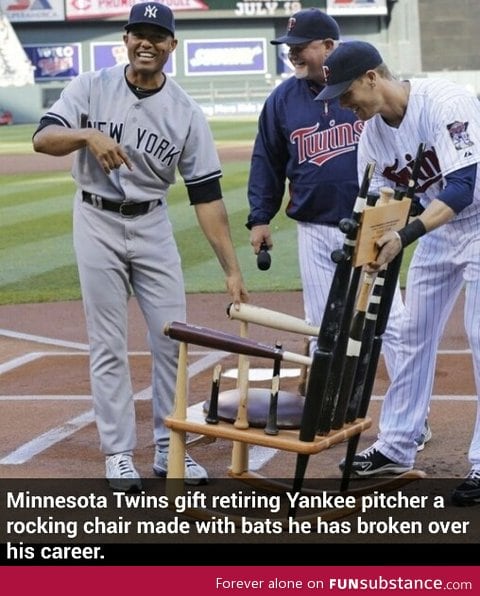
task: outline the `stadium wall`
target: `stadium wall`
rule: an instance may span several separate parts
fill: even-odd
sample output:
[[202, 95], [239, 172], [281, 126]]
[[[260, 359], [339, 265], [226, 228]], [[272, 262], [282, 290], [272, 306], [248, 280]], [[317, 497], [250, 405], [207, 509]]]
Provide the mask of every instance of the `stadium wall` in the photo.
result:
[[[284, 47], [273, 46], [268, 42], [284, 32], [289, 12], [308, 6], [316, 6], [326, 10], [326, 0], [313, 0], [307, 3], [293, 2], [261, 2], [214, 0], [232, 8], [220, 11], [203, 11], [193, 16], [191, 12], [176, 11], [177, 36], [180, 40], [170, 74], [198, 101], [209, 116], [258, 114], [265, 98], [274, 86], [291, 73]], [[355, 38], [368, 40], [376, 45], [393, 71], [401, 77], [446, 75], [436, 71], [436, 65], [430, 57], [425, 61], [425, 54], [438, 47], [432, 40], [438, 34], [430, 22], [443, 18], [436, 7], [445, 9], [446, 0], [385, 0], [389, 11], [384, 15], [336, 16], [345, 39]], [[77, 69], [81, 72], [98, 67], [97, 50], [106, 49], [116, 52], [116, 61], [125, 59], [121, 54], [124, 19], [113, 19], [48, 22], [13, 22], [14, 30], [25, 49], [45, 49], [51, 52], [75, 52]], [[46, 76], [36, 77], [35, 84], [21, 89], [0, 88], [0, 106], [14, 111], [15, 122], [35, 122], [56, 99], [74, 71], [63, 77], [50, 66]], [[233, 53], [242, 57], [230, 70], [224, 64], [216, 70], [206, 63], [202, 64], [198, 56], [214, 55], [219, 52], [226, 56]], [[480, 92], [476, 75], [470, 73], [466, 64], [467, 58], [463, 55], [463, 60], [457, 63], [457, 79]], [[467, 0], [456, 0], [454, 9], [468, 19], [468, 7], [473, 4]], [[238, 17], [238, 12], [246, 12], [249, 6], [250, 16]], [[422, 64], [426, 62], [433, 67], [424, 71]], [[246, 56], [252, 56], [252, 65], [248, 66]], [[452, 44], [448, 44], [445, 50], [451, 50]], [[267, 16], [268, 6], [272, 14]], [[428, 32], [427, 40], [422, 34]]]

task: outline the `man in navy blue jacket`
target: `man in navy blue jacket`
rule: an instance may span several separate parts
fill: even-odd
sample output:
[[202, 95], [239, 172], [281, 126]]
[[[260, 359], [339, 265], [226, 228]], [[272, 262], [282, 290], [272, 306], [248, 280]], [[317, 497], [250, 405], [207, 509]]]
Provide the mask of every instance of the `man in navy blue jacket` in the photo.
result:
[[[324, 62], [339, 43], [340, 33], [337, 21], [317, 8], [305, 8], [288, 19], [286, 34], [274, 40], [272, 44], [287, 44], [289, 59], [294, 67], [294, 74], [275, 88], [267, 99], [259, 118], [257, 135], [254, 146], [248, 185], [248, 198], [250, 210], [247, 223], [254, 252], [258, 254], [262, 245], [273, 248], [270, 222], [282, 207], [287, 183], [288, 191], [286, 214], [297, 222], [298, 253], [303, 292], [305, 319], [311, 324], [320, 325], [323, 315], [335, 267], [331, 257], [332, 250], [343, 247], [344, 237], [338, 226], [341, 219], [351, 216], [358, 192], [357, 165], [357, 147], [363, 124], [351, 110], [343, 109], [336, 100], [325, 103], [314, 100], [325, 84], [323, 69]], [[402, 296], [397, 291], [384, 339], [384, 351], [388, 372], [392, 375], [398, 338], [398, 324], [403, 312]]]

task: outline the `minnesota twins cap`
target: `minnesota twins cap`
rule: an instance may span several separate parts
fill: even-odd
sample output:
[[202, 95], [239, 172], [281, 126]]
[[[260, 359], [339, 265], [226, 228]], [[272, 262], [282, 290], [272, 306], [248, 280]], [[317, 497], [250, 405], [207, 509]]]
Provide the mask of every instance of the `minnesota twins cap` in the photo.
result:
[[144, 24], [148, 24], [160, 27], [167, 30], [174, 36], [175, 34], [175, 28], [174, 15], [170, 8], [163, 4], [155, 2], [141, 2], [134, 5], [131, 9], [128, 22], [124, 27], [127, 31], [136, 25]]
[[340, 44], [330, 55], [326, 60], [324, 64], [324, 72], [326, 83], [324, 88], [316, 98], [319, 100], [326, 100], [336, 98], [347, 90], [354, 81], [368, 71], [377, 67], [383, 62], [381, 55], [375, 47], [368, 42], [360, 41], [349, 41]]
[[340, 36], [339, 26], [334, 19], [319, 9], [315, 8], [307, 8], [297, 12], [290, 17], [287, 23], [287, 29], [286, 34], [270, 42], [272, 44], [276, 45], [285, 43], [293, 45], [306, 43], [310, 41], [328, 39], [338, 40]]

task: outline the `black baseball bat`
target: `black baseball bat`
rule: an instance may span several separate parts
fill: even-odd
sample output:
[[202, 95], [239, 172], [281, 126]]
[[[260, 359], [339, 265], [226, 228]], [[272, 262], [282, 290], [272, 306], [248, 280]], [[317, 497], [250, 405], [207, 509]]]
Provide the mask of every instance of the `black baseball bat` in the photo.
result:
[[[357, 369], [364, 342], [369, 340], [369, 336], [373, 336], [373, 330], [365, 329], [367, 314], [371, 293], [376, 276], [369, 273], [364, 273], [363, 280], [355, 305], [350, 327], [348, 331], [348, 338], [346, 346], [346, 352], [343, 359], [338, 361], [344, 364], [338, 367], [340, 379], [338, 393], [334, 402], [333, 420], [331, 425], [332, 429], [339, 429], [343, 426], [351, 396], [358, 381], [357, 376]], [[379, 197], [371, 197], [371, 206], [388, 204], [394, 194], [390, 187], [381, 188]]]
[[[378, 289], [374, 294], [379, 294], [378, 305], [372, 304], [371, 309], [372, 316], [375, 326], [374, 336], [371, 345], [370, 352], [360, 356], [361, 361], [366, 360], [360, 370], [361, 378], [358, 378], [358, 385], [357, 394], [352, 395], [352, 402], [345, 421], [352, 421], [358, 417], [365, 417], [369, 406], [382, 346], [382, 337], [387, 325], [400, 270], [403, 254], [403, 249], [393, 260], [386, 269], [380, 272], [377, 276], [379, 284]], [[360, 436], [355, 434], [348, 441], [340, 489], [344, 492], [348, 489], [351, 471]], [[418, 147], [407, 189], [406, 197], [410, 199], [414, 196], [426, 144], [420, 143]], [[398, 195], [397, 200], [403, 198]], [[367, 345], [364, 350], [369, 350]]]
[[[377, 274], [377, 280], [378, 284], [377, 289], [374, 294], [379, 305], [371, 304], [371, 316], [376, 324], [375, 331], [375, 335], [382, 336], [386, 329], [391, 308], [399, 276], [403, 255], [403, 249], [386, 268]], [[424, 153], [425, 147], [425, 143], [420, 143], [417, 149], [416, 156], [405, 195], [406, 198], [412, 199], [415, 193], [416, 187]], [[376, 366], [375, 369], [370, 361], [369, 372], [365, 374], [367, 378], [373, 375], [373, 378], [367, 379], [367, 385], [363, 392], [369, 400], [368, 387], [373, 388]], [[357, 416], [366, 415], [367, 403], [357, 410]], [[357, 378], [358, 386], [362, 388], [363, 379]], [[399, 196], [395, 196], [395, 200], [401, 200], [404, 196]], [[351, 417], [346, 421], [352, 421]]]
[[360, 219], [366, 204], [369, 185], [374, 169], [374, 163], [369, 163], [365, 169], [358, 196], [355, 202], [351, 219], [347, 222], [343, 219], [343, 227], [346, 231], [344, 242], [341, 253], [332, 253], [332, 259], [336, 261], [336, 267], [329, 291], [325, 310], [317, 339], [317, 344], [314, 351], [308, 380], [300, 432], [300, 440], [311, 441], [317, 432], [319, 419], [325, 397], [325, 391], [335, 348], [342, 322], [348, 295], [347, 289], [351, 287], [352, 263]]
[[372, 274], [365, 273], [355, 308], [356, 308], [352, 321], [350, 329], [344, 362], [343, 371], [333, 414], [332, 429], [339, 429], [344, 425], [346, 413], [351, 394], [353, 390], [358, 363], [364, 338], [364, 332], [366, 316], [370, 295], [371, 288], [373, 287], [374, 277]]
[[378, 314], [383, 292], [385, 277], [380, 271], [376, 276], [368, 305], [363, 332], [362, 343], [359, 356], [352, 389], [347, 406], [347, 410], [345, 416], [345, 423], [351, 423], [359, 416], [360, 406], [365, 389], [365, 385], [368, 375], [368, 371], [372, 364], [376, 360], [372, 357], [373, 343], [375, 338], [377, 327]]
[[[384, 295], [382, 302], [384, 309], [388, 307], [388, 314], [393, 299], [393, 295], [395, 291], [396, 283], [398, 279], [403, 256], [403, 251], [401, 251], [383, 272], [385, 276]], [[420, 143], [418, 147], [410, 178], [409, 179], [406, 192], [404, 196], [407, 198], [412, 200], [415, 194], [416, 189], [424, 152], [425, 148], [425, 143]], [[395, 282], [391, 283], [389, 278], [393, 278]], [[394, 197], [398, 200], [404, 197]]]
[[[394, 292], [385, 291], [386, 275], [378, 275], [372, 293], [374, 299], [370, 301], [368, 309], [369, 315], [366, 329], [364, 329], [364, 336], [352, 393], [345, 418], [346, 423], [352, 422], [357, 418], [364, 418], [367, 414], [381, 351], [382, 339], [387, 323]], [[348, 489], [353, 461], [357, 450], [360, 434], [351, 437], [348, 441], [340, 488], [341, 492]], [[396, 286], [396, 278], [390, 276], [388, 283]]]
[[[326, 434], [333, 428], [335, 412], [337, 408], [339, 391], [342, 383], [344, 383], [343, 390], [348, 381], [348, 377], [351, 372], [350, 360], [354, 361], [351, 356], [347, 358], [347, 352], [349, 345], [354, 345], [350, 341], [350, 330], [353, 316], [355, 320], [355, 333], [360, 334], [363, 326], [363, 314], [359, 312], [355, 318], [354, 312], [358, 289], [362, 271], [361, 267], [351, 268], [351, 274], [348, 289], [344, 291], [344, 305], [340, 314], [341, 319], [336, 341], [334, 347], [331, 367], [327, 378], [323, 401], [320, 409], [317, 426], [317, 433]], [[378, 196], [367, 193], [366, 205], [375, 206]], [[352, 248], [352, 257], [355, 250], [355, 244]]]
[[[272, 389], [270, 399], [266, 425], [264, 429], [265, 434], [272, 435], [277, 435], [279, 431], [278, 430], [277, 418], [278, 412], [278, 398], [280, 374], [280, 361], [276, 360], [275, 359], [273, 368]], [[281, 344], [276, 343], [275, 346], [280, 349], [282, 348]]]
[[[402, 256], [400, 254], [387, 268], [377, 272], [366, 314], [361, 348], [345, 416], [345, 423], [351, 423], [358, 417], [367, 380], [370, 374], [376, 375], [377, 364], [373, 358], [374, 367], [373, 369], [371, 356], [375, 334], [381, 334], [385, 331], [392, 302], [397, 283]], [[394, 200], [402, 200], [404, 195], [395, 193]], [[382, 308], [380, 315], [379, 326], [377, 330], [377, 324], [380, 308]], [[373, 387], [373, 379], [370, 379], [369, 386]]]
[[[352, 269], [352, 258], [354, 253], [359, 222], [366, 203], [369, 186], [374, 171], [375, 163], [369, 163], [366, 167], [352, 214], [341, 252], [332, 252], [332, 258], [336, 263], [335, 271], [331, 284], [325, 310], [317, 339], [309, 374], [302, 417], [300, 425], [299, 439], [303, 441], [312, 441], [316, 435], [322, 403], [325, 395], [326, 383], [331, 367], [335, 345], [342, 321], [346, 300], [346, 290], [350, 285]], [[309, 459], [308, 455], [298, 454], [297, 459], [293, 486], [295, 490], [301, 490], [306, 469]], [[295, 516], [295, 508], [290, 508], [289, 515]]]
[[336, 341], [333, 350], [330, 369], [328, 373], [324, 394], [319, 413], [317, 423], [317, 433], [322, 434], [328, 433], [332, 428], [332, 419], [336, 401], [345, 366], [345, 360], [349, 336], [349, 329], [354, 309], [357, 292], [361, 274], [361, 268], [359, 267], [352, 270], [350, 282], [346, 291], [346, 298], [343, 308], [342, 317]]
[[[373, 340], [365, 343], [365, 353], [360, 355], [360, 359], [364, 364], [355, 381], [358, 385], [351, 399], [351, 404], [345, 420], [349, 423], [357, 418], [362, 418], [367, 415], [379, 361], [383, 339], [383, 335], [387, 325], [403, 254], [401, 251], [384, 271], [377, 274], [377, 289], [374, 295], [379, 296], [377, 306], [373, 301], [369, 308], [375, 328], [373, 334]], [[359, 433], [351, 437], [348, 442], [341, 482], [340, 491], [347, 491], [349, 484], [352, 466], [360, 437]], [[391, 265], [393, 274], [387, 275]]]
[[209, 424], [218, 424], [219, 420], [218, 413], [218, 404], [219, 390], [221, 371], [221, 365], [217, 364], [214, 369], [213, 374], [212, 382], [211, 393], [208, 412], [205, 421]]
[[340, 229], [345, 233], [344, 243], [341, 250], [332, 251], [332, 260], [336, 263], [336, 267], [329, 291], [325, 310], [317, 339], [317, 348], [322, 351], [332, 351], [336, 342], [342, 319], [346, 298], [346, 289], [349, 285], [352, 268], [352, 260], [355, 249], [358, 229], [362, 214], [366, 204], [369, 185], [374, 169], [374, 163], [369, 163], [365, 170], [359, 192], [355, 202], [351, 218], [342, 220], [339, 225]]

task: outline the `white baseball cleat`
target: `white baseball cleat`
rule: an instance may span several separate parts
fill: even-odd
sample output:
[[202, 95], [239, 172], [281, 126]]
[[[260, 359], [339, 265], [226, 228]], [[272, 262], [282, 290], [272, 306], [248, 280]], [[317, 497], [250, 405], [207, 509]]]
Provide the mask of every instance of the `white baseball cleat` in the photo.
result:
[[119, 453], [106, 457], [106, 477], [111, 488], [116, 490], [129, 491], [140, 490], [142, 487], [140, 477], [132, 461], [132, 455], [125, 453]]
[[[198, 485], [207, 484], [208, 480], [208, 472], [187, 453], [185, 455], [185, 464], [184, 483], [190, 485]], [[160, 477], [166, 477], [168, 469], [168, 448], [161, 449], [156, 446], [155, 454], [155, 458], [153, 466], [153, 470], [156, 475]]]
[[418, 439], [416, 439], [417, 447], [417, 452], [418, 452], [422, 451], [425, 447], [426, 443], [430, 441], [432, 438], [432, 432], [429, 424], [427, 419], [426, 418], [424, 429], [422, 433]]

